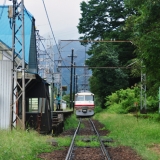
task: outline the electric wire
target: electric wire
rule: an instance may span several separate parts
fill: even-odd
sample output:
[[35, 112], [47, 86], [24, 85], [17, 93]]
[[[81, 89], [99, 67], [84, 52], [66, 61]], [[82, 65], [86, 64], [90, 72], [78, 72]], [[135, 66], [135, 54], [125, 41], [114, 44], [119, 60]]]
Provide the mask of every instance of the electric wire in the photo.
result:
[[[42, 45], [46, 54], [47, 54], [53, 63], [55, 64], [56, 68], [58, 67], [54, 61], [50, 56], [47, 51], [40, 37], [40, 35], [38, 35], [38, 40], [39, 38], [40, 42]], [[24, 8], [27, 14], [31, 21], [32, 23], [32, 18], [25, 7]], [[69, 85], [63, 77], [62, 78], [67, 85]]]
[[[42, 45], [46, 54], [48, 55], [52, 62], [54, 62], [55, 66], [56, 64], [49, 54], [48, 53], [40, 37], [40, 35], [38, 35], [38, 38]], [[32, 23], [32, 18], [25, 7], [24, 8], [27, 14], [31, 21]], [[56, 65], [56, 67], [57, 67], [57, 66]]]
[[[54, 35], [53, 30], [51, 26], [51, 25], [48, 14], [44, 1], [45, 0], [42, 0], [45, 11], [49, 25], [52, 33], [52, 35], [54, 39], [58, 52], [62, 60], [62, 55], [61, 54], [58, 46], [56, 42], [55, 36]], [[64, 65], [66, 64], [64, 63], [63, 61]], [[69, 68], [68, 70], [70, 71]]]
[[[54, 63], [56, 67], [57, 69], [58, 67], [54, 61], [52, 59], [46, 50], [44, 45], [41, 39], [40, 40], [40, 36], [39, 35], [39, 39], [42, 45], [45, 50], [45, 54], [46, 52], [49, 57]], [[61, 78], [67, 83], [65, 84], [69, 85], [63, 77]]]
[[[49, 24], [52, 34], [53, 37], [58, 51], [61, 58], [62, 60], [62, 57], [60, 51], [56, 42], [56, 40], [53, 32], [49, 18], [47, 10], [45, 5], [44, 0], [42, 0], [45, 11], [47, 18], [47, 19], [49, 23]], [[66, 82], [62, 76], [61, 76], [64, 81]], [[63, 60], [63, 64], [66, 66], [64, 62]], [[68, 67], [67, 69], [70, 71]], [[68, 83], [67, 82], [67, 84], [68, 84]]]
[[[46, 52], [49, 57], [54, 63], [57, 69], [57, 67], [58, 67], [54, 61], [52, 59], [46, 50], [44, 45], [41, 39], [40, 40], [40, 36], [39, 35], [39, 39], [42, 45], [45, 50], [45, 54]], [[66, 82], [67, 85], [69, 85], [63, 77], [61, 78], [65, 81], [63, 82]]]
[[[56, 65], [53, 59], [51, 58], [46, 49], [40, 37], [40, 35], [38, 35], [38, 38], [42, 45], [46, 54], [48, 55], [52, 62]], [[31, 21], [32, 23], [32, 18], [28, 12], [24, 6], [24, 8], [27, 14]], [[58, 66], [56, 66], [56, 67], [57, 67]]]

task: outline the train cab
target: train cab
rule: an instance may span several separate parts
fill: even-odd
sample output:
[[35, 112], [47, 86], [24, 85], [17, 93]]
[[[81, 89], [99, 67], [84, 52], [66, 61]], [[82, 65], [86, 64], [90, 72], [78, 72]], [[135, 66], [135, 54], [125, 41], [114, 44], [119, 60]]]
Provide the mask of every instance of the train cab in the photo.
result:
[[95, 108], [94, 101], [94, 94], [89, 91], [83, 91], [76, 93], [75, 96], [74, 106], [76, 111], [74, 112], [76, 112], [76, 116], [79, 117], [89, 117], [94, 115], [94, 106]]

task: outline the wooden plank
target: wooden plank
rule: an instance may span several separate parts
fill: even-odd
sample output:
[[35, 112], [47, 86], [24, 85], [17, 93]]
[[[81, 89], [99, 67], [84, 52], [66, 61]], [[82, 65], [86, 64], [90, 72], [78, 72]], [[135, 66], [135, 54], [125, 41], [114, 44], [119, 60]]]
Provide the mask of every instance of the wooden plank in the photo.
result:
[[[36, 79], [36, 75], [35, 74], [25, 73], [25, 79]], [[22, 79], [22, 72], [18, 72], [18, 79]]]

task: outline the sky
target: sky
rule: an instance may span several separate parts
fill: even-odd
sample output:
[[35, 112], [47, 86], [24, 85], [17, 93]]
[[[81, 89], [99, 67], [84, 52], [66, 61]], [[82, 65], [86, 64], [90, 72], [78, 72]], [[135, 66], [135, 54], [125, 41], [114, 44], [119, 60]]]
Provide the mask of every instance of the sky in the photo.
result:
[[[58, 40], [78, 39], [81, 36], [78, 34], [78, 30], [76, 26], [77, 26], [79, 22], [79, 18], [81, 18], [80, 4], [82, 1], [86, 1], [87, 3], [87, 0], [45, 0], [44, 1], [47, 11], [51, 25], [56, 41], [58, 42]], [[26, 8], [33, 16], [35, 18], [36, 28], [39, 32], [42, 37], [46, 38], [50, 37], [53, 38], [53, 35], [51, 34], [51, 30], [48, 22], [43, 3], [43, 0], [24, 0], [24, 4]], [[12, 5], [12, 1], [6, 0], [0, 0], [0, 5], [6, 4], [7, 5]], [[20, 2], [20, 0], [16, 1]]]

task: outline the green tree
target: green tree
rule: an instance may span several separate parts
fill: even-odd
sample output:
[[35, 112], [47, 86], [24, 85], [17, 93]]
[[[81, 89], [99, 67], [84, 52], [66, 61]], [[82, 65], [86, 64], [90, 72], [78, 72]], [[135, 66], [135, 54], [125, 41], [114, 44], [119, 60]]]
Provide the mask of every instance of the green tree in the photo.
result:
[[128, 8], [132, 8], [132, 10], [135, 10], [135, 14], [134, 14], [127, 19], [126, 28], [130, 31], [132, 32], [132, 39], [133, 43], [137, 46], [137, 48], [136, 52], [139, 59], [143, 61], [144, 68], [143, 69], [147, 76], [147, 87], [150, 95], [154, 95], [156, 96], [158, 88], [160, 85], [159, 78], [160, 80], [160, 71], [159, 67], [160, 55], [160, 35], [159, 37], [160, 31], [160, 18], [159, 14], [160, 6], [160, 0], [153, 0], [155, 1], [149, 0], [141, 0], [143, 1], [136, 0], [132, 0], [128, 1], [126, 0], [125, 3]]
[[79, 33], [85, 34], [84, 35], [84, 36], [80, 38], [85, 39], [94, 39], [101, 38], [103, 39], [107, 37], [110, 38], [117, 38], [118, 36], [117, 31], [118, 33], [118, 28], [123, 24], [126, 16], [126, 12], [124, 6], [123, 0], [91, 0], [87, 3], [88, 2], [82, 2], [81, 4], [81, 8], [82, 14], [81, 12], [82, 18], [81, 17], [80, 20], [78, 27]]
[[[130, 32], [124, 29], [125, 20], [126, 20], [128, 16], [134, 13], [132, 8], [126, 8], [124, 4], [124, 0], [91, 0], [87, 3], [88, 2], [82, 2], [80, 7], [81, 7], [82, 14], [81, 12], [82, 18], [80, 18], [79, 23], [77, 27], [80, 34], [84, 35], [79, 38], [84, 40], [88, 39], [97, 40], [97, 39], [110, 40], [121, 40], [125, 41], [130, 40]], [[135, 58], [135, 56], [133, 53], [135, 46], [131, 43], [127, 42], [123, 43], [117, 43], [112, 43], [117, 46], [118, 53], [118, 57], [122, 65], [126, 65], [129, 59]]]
[[[92, 57], [86, 62], [90, 67], [95, 66], [124, 66], [128, 65], [128, 61], [136, 57], [133, 53], [135, 46], [130, 43], [114, 43], [114, 40], [129, 40], [130, 36], [130, 33], [127, 29], [126, 31], [124, 26], [126, 18], [131, 14], [132, 14], [133, 10], [129, 8], [127, 9], [124, 4], [124, 0], [89, 0], [91, 1], [81, 3], [82, 18], [80, 18], [79, 23], [77, 27], [80, 34], [84, 34], [79, 38], [84, 40], [88, 39], [95, 40], [101, 39], [106, 40], [113, 40], [113, 42], [110, 46], [109, 42], [108, 44], [95, 43], [91, 44], [90, 50], [87, 53]], [[90, 79], [90, 87], [93, 93], [97, 94], [102, 106], [104, 106], [104, 97], [117, 89], [124, 88], [128, 85], [128, 76], [125, 74], [131, 75], [131, 72], [129, 70], [113, 69], [92, 69], [94, 75]], [[115, 51], [116, 48], [116, 53]]]
[[[99, 101], [102, 107], [105, 108], [104, 104], [105, 102], [105, 97], [115, 91], [128, 86], [128, 80], [127, 82], [128, 77], [119, 67], [118, 53], [114, 51], [114, 46], [103, 43], [103, 44], [96, 45], [96, 46], [93, 51], [93, 49], [88, 52], [92, 52], [93, 54], [86, 62], [86, 64], [93, 68], [92, 69], [92, 76], [90, 79], [90, 87], [92, 92], [96, 94], [96, 95], [99, 99]], [[106, 66], [105, 67], [107, 68], [100, 68], [102, 67]]]
[[67, 103], [67, 106], [71, 105], [70, 104], [70, 95], [69, 94], [65, 94], [64, 96], [63, 94], [63, 101], [64, 99]]

